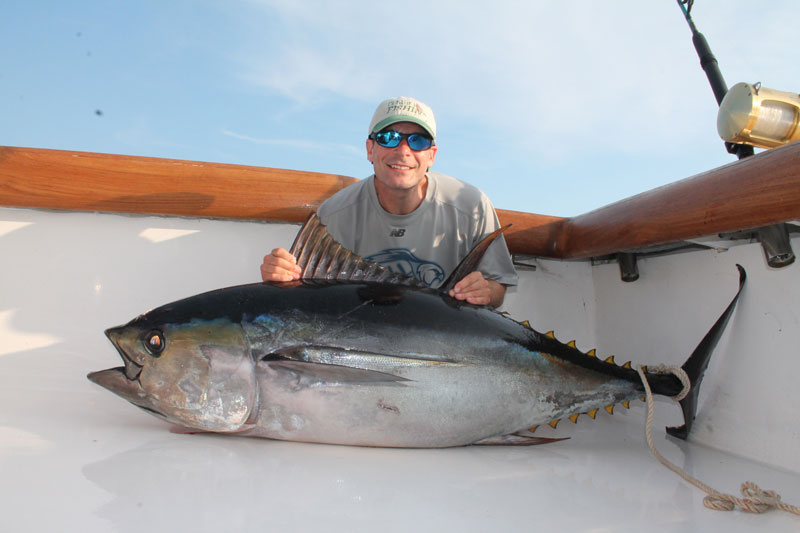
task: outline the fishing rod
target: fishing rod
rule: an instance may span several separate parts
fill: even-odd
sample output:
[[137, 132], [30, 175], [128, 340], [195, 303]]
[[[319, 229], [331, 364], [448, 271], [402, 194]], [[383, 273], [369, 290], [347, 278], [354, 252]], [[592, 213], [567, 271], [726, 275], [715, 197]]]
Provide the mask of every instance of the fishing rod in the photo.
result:
[[[694, 0], [676, 0], [692, 32], [692, 41], [720, 109], [717, 118], [717, 130], [728, 152], [735, 155], [741, 160], [754, 154], [754, 146], [769, 149], [800, 140], [800, 95], [762, 87], [760, 82], [754, 84], [738, 83], [729, 90], [705, 36], [698, 30], [691, 16]], [[784, 267], [794, 262], [795, 256], [791, 246], [786, 222], [734, 234], [729, 237], [755, 236], [761, 243], [769, 266], [776, 268]]]
[[[728, 91], [728, 87], [720, 70], [716, 59], [705, 37], [697, 28], [691, 16], [694, 0], [677, 0], [677, 1], [692, 32], [692, 42], [699, 58], [701, 66], [705, 73], [717, 102], [720, 107]], [[734, 154], [740, 159], [753, 155], [754, 151], [752, 146], [725, 141], [725, 146], [728, 152]]]

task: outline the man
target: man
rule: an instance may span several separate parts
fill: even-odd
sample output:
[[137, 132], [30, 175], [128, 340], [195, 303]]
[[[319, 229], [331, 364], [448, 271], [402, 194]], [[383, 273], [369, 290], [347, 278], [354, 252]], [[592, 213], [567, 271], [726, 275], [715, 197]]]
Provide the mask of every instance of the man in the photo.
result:
[[[495, 211], [487, 197], [477, 188], [445, 175], [430, 171], [437, 153], [435, 120], [432, 110], [423, 103], [407, 96], [387, 99], [379, 105], [372, 119], [366, 144], [367, 156], [374, 168], [374, 175], [339, 191], [320, 206], [318, 214], [332, 236], [344, 246], [367, 259], [381, 263], [393, 270], [411, 275], [433, 287], [440, 285], [477, 242], [500, 226]], [[517, 276], [504, 240], [501, 236], [491, 245], [476, 271], [462, 278], [449, 293], [451, 297], [478, 305], [502, 305], [507, 285], [517, 284]], [[286, 249], [276, 249], [265, 257], [261, 269], [263, 281], [287, 281], [298, 279], [300, 270], [293, 256]]]

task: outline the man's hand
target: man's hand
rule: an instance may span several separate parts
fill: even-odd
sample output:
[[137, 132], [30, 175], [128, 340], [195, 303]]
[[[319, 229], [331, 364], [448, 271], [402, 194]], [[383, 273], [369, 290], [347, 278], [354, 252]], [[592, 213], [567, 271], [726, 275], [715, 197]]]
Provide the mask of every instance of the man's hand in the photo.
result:
[[493, 280], [488, 280], [484, 278], [481, 272], [476, 271], [469, 274], [460, 280], [449, 293], [450, 296], [458, 300], [465, 300], [469, 303], [476, 305], [490, 305], [494, 307], [500, 306], [503, 302], [506, 289], [505, 286]]
[[265, 256], [262, 264], [260, 268], [263, 281], [291, 281], [299, 279], [301, 270], [297, 264], [294, 256], [286, 250], [282, 248], [273, 249], [269, 255]]

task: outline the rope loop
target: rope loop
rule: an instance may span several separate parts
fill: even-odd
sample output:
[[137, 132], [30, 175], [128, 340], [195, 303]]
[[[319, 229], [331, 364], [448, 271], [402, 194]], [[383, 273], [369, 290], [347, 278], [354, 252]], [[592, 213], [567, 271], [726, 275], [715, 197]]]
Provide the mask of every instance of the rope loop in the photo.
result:
[[[648, 446], [651, 452], [663, 465], [677, 474], [687, 481], [707, 494], [703, 501], [706, 507], [714, 510], [731, 511], [738, 506], [741, 510], [752, 513], [763, 513], [773, 508], [800, 515], [800, 507], [790, 505], [782, 502], [781, 497], [776, 491], [762, 489], [756, 484], [749, 481], [742, 483], [741, 487], [742, 499], [729, 494], [720, 493], [689, 474], [663, 457], [655, 447], [652, 435], [652, 424], [654, 413], [652, 393], [645, 374], [645, 367], [639, 365], [636, 369], [644, 387], [647, 401], [647, 417], [645, 431]], [[685, 388], [674, 398], [677, 402], [688, 394], [690, 386], [688, 377], [684, 371], [678, 367], [666, 367], [660, 366], [646, 369], [652, 372], [662, 373], [671, 372], [679, 378]]]
[[645, 371], [661, 374], [671, 373], [677, 377], [681, 382], [683, 388], [680, 393], [670, 399], [679, 402], [685, 398], [689, 393], [691, 389], [691, 383], [687, 373], [682, 368], [675, 366], [668, 366], [661, 364], [654, 366], [647, 366]]
[[795, 507], [783, 503], [779, 494], [775, 491], [762, 489], [755, 483], [749, 481], [742, 483], [741, 490], [743, 498], [738, 498], [732, 495], [728, 494], [715, 493], [708, 496], [704, 499], [704, 505], [709, 508], [717, 510], [733, 510], [737, 505], [742, 510], [747, 512], [760, 514], [774, 508], [797, 514], [799, 510]]
[[729, 498], [725, 498], [724, 495], [709, 495], [704, 498], [703, 502], [704, 506], [708, 508], [713, 510], [724, 511], [732, 511], [735, 509], [735, 505]]

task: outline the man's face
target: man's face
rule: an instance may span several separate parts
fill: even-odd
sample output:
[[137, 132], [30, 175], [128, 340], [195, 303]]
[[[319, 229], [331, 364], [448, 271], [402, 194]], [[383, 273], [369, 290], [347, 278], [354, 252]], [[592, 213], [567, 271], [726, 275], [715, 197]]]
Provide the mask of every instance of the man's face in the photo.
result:
[[[368, 159], [373, 164], [376, 178], [381, 185], [387, 188], [405, 190], [417, 187], [423, 182], [427, 170], [433, 165], [437, 149], [435, 145], [424, 151], [415, 151], [410, 149], [405, 138], [398, 146], [393, 148], [386, 148], [369, 138], [366, 144]], [[428, 134], [422, 127], [414, 123], [406, 122], [400, 122], [385, 128], [407, 134], [414, 133]]]

